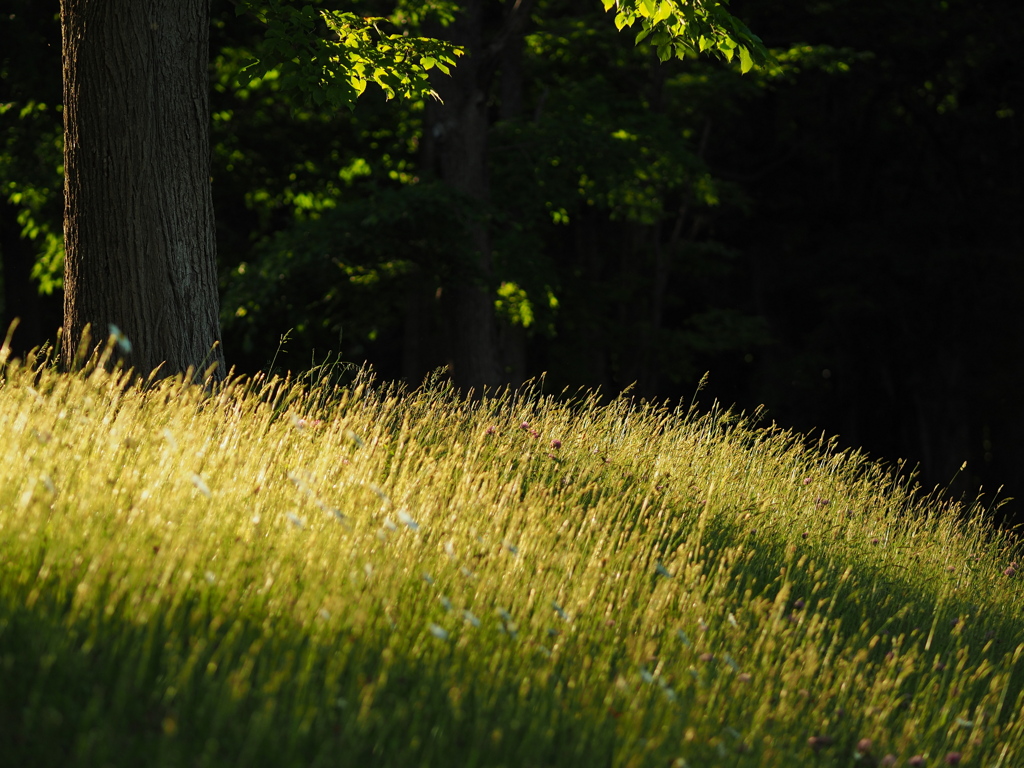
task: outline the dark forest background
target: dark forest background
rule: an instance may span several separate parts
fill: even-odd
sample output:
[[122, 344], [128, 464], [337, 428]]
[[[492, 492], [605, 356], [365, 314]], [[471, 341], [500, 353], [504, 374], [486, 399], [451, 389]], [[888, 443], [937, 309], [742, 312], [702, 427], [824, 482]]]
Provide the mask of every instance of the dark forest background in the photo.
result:
[[[1024, 495], [1024, 78], [1019, 59], [1024, 39], [1024, 4], [1016, 0], [737, 0], [729, 7], [773, 50], [778, 64], [741, 76], [738, 66], [701, 58], [663, 62], [616, 28], [597, 0], [534, 0], [522, 24], [500, 0], [441, 3], [347, 3], [345, 9], [386, 16], [417, 34], [448, 37], [467, 47], [471, 63], [436, 81], [446, 103], [395, 102], [369, 90], [352, 113], [322, 109], [273, 76], [254, 80], [244, 70], [265, 44], [266, 29], [225, 2], [215, 2], [210, 72], [214, 115], [214, 183], [226, 356], [241, 371], [309, 368], [333, 355], [354, 363], [370, 362], [382, 377], [416, 383], [443, 365], [462, 383], [519, 383], [544, 372], [547, 392], [596, 386], [610, 396], [628, 388], [646, 398], [691, 399], [705, 371], [711, 375], [699, 400], [766, 408], [768, 419], [797, 430], [839, 435], [839, 443], [918, 470], [922, 486], [951, 485], [954, 494]], [[22, 351], [52, 338], [61, 321], [61, 61], [57, 0], [0, 0], [0, 246], [3, 326], [20, 316], [14, 347]], [[471, 147], [454, 152], [453, 125], [474, 97], [483, 105]], [[496, 365], [491, 378], [468, 377], [468, 360], [486, 352]], [[488, 299], [467, 315], [465, 296], [475, 291]], [[1014, 520], [1023, 508], [1011, 502], [1003, 511]]]

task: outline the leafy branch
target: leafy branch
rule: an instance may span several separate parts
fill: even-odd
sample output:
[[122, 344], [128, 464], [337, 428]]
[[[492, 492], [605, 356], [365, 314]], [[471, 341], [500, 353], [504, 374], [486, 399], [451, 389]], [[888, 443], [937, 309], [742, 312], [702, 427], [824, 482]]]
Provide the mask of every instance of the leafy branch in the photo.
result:
[[[388, 33], [381, 29], [392, 22], [382, 17], [363, 17], [353, 13], [321, 9], [311, 0], [234, 0], [237, 14], [249, 13], [266, 25], [263, 60], [254, 60], [246, 69], [257, 67], [261, 77], [275, 71], [284, 86], [307, 95], [317, 105], [352, 108], [369, 83], [376, 83], [390, 98], [440, 98], [430, 85], [429, 71], [435, 68], [447, 75], [464, 50], [444, 40]], [[640, 23], [636, 44], [648, 38], [662, 61], [694, 53], [713, 52], [731, 63], [737, 57], [742, 73], [771, 62], [773, 58], [760, 39], [724, 7], [727, 0], [602, 0], [606, 11], [615, 10], [615, 23], [618, 30]]]
[[370, 82], [378, 85], [389, 99], [399, 96], [406, 98], [439, 97], [430, 86], [428, 71], [435, 68], [448, 75], [462, 49], [446, 41], [382, 32], [389, 20], [379, 17], [364, 17], [351, 13], [318, 9], [309, 3], [298, 7], [285, 0], [240, 0], [236, 6], [236, 14], [249, 12], [266, 25], [263, 59], [253, 61], [246, 69], [256, 67], [260, 77], [276, 70], [283, 86], [305, 94], [317, 105], [354, 108], [355, 102]]
[[746, 73], [755, 66], [762, 66], [772, 61], [772, 56], [761, 40], [724, 7], [726, 0], [611, 0], [602, 0], [606, 11], [615, 10], [615, 26], [620, 30], [640, 22], [640, 29], [635, 37], [637, 45], [646, 39], [656, 48], [659, 59], [664, 62], [673, 57], [682, 58], [691, 53], [712, 52], [730, 62], [738, 56], [741, 72]]

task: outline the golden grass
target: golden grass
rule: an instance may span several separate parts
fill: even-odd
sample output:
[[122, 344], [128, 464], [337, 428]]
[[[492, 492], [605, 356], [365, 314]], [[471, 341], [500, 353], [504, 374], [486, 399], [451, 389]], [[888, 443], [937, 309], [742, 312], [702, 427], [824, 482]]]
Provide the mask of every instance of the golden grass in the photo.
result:
[[349, 385], [232, 378], [213, 393], [176, 379], [144, 387], [96, 366], [78, 375], [58, 375], [41, 360], [4, 362], [0, 400], [0, 739], [18, 765], [552, 765], [677, 766], [926, 765], [1015, 766], [1024, 763], [1021, 729], [1022, 594], [1010, 564], [1021, 552], [1008, 535], [990, 528], [981, 510], [940, 503], [865, 458], [724, 412], [658, 406], [622, 399], [603, 406], [592, 396], [545, 398], [532, 389], [467, 402], [440, 383], [409, 393], [375, 385], [364, 372]]

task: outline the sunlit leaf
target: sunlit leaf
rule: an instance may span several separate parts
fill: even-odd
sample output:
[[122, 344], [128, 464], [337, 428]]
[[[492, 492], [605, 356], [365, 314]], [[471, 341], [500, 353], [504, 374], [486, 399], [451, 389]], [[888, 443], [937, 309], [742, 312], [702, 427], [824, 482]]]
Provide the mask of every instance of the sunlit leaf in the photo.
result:
[[753, 61], [749, 50], [745, 47], [739, 47], [739, 53], [741, 72], [744, 74], [750, 71], [753, 66]]

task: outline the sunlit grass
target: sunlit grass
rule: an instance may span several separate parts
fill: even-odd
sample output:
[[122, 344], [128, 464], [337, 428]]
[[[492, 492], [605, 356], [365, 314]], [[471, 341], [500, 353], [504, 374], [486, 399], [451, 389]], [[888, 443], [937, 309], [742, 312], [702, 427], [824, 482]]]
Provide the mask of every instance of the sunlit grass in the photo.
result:
[[961, 765], [1010, 768], [1024, 763], [1021, 708], [1022, 607], [1015, 542], [987, 526], [980, 508], [957, 508], [923, 495], [864, 457], [756, 424], [728, 412], [650, 406], [624, 398], [604, 406], [590, 396], [554, 400], [527, 390], [470, 403], [439, 384], [408, 394], [373, 385], [363, 375], [348, 386], [260, 379], [234, 379], [213, 392], [175, 380], [143, 388], [99, 369], [69, 377], [33, 361], [6, 364], [0, 389], [0, 740], [11, 765], [738, 766]]

